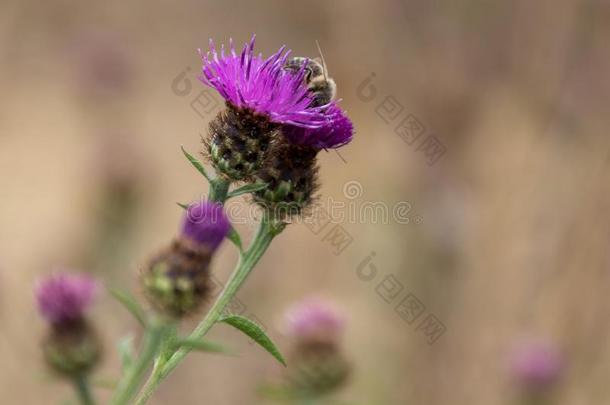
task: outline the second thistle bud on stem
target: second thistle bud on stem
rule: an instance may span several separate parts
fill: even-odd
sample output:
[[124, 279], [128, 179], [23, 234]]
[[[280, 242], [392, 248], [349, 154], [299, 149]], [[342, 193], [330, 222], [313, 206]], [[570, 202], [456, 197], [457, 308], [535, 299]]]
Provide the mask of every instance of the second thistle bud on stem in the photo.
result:
[[310, 205], [318, 188], [318, 169], [316, 157], [318, 151], [308, 146], [293, 144], [282, 139], [276, 143], [270, 153], [270, 157], [267, 165], [257, 172], [255, 176], [256, 181], [268, 184], [266, 188], [253, 194], [254, 200], [277, 217], [281, 219], [300, 214]]
[[183, 223], [180, 235], [174, 240], [170, 246], [151, 260], [142, 276], [142, 282], [147, 296], [152, 305], [160, 312], [174, 318], [180, 318], [198, 309], [209, 295], [210, 275], [209, 265], [214, 253], [229, 231], [230, 223], [225, 215], [221, 205], [211, 202], [206, 202], [190, 206], [187, 211]]

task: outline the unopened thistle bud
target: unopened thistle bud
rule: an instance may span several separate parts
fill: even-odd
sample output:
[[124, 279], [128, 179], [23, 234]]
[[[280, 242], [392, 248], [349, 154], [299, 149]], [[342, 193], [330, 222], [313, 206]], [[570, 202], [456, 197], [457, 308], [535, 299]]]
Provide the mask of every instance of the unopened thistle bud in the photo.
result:
[[349, 376], [351, 369], [341, 350], [341, 340], [344, 328], [344, 318], [336, 308], [331, 304], [316, 298], [311, 298], [298, 303], [287, 311], [285, 316], [286, 324], [286, 332], [296, 341], [290, 357], [291, 366], [286, 375], [286, 383], [291, 392], [299, 396], [317, 397], [330, 393], [342, 386]]
[[207, 298], [210, 288], [210, 273], [209, 266], [212, 256], [230, 230], [230, 224], [221, 205], [211, 202], [203, 202], [189, 207], [184, 218], [180, 234], [170, 246], [152, 259], [143, 274], [142, 280], [147, 297], [154, 307], [159, 311], [173, 317], [181, 317], [196, 310]]
[[277, 130], [277, 125], [272, 124], [269, 120], [247, 109], [239, 109], [228, 103], [226, 110], [218, 114], [216, 118], [210, 123], [209, 138], [204, 140], [210, 160], [216, 169], [226, 177], [235, 181], [247, 179], [257, 170], [261, 167], [265, 160], [266, 153]]
[[254, 36], [251, 40], [238, 56], [231, 39], [229, 53], [225, 54], [224, 46], [217, 53], [214, 43], [210, 41], [209, 51], [204, 55], [200, 52], [203, 64], [201, 80], [204, 84], [217, 90], [227, 103], [227, 109], [223, 111], [211, 122], [209, 137], [205, 140], [208, 154], [213, 165], [222, 175], [231, 180], [250, 180], [252, 175], [263, 166], [270, 146], [277, 134], [279, 126], [286, 125], [313, 129], [322, 127], [328, 124], [328, 117], [324, 110], [328, 106], [314, 106], [313, 98], [304, 79], [306, 72], [304, 66], [296, 71], [287, 71], [285, 67], [290, 52], [284, 46], [266, 60], [260, 55], [254, 55]]
[[92, 302], [95, 291], [97, 287], [95, 281], [88, 276], [74, 274], [62, 273], [45, 279], [40, 282], [35, 293], [38, 306], [40, 312], [50, 325], [49, 333], [43, 342], [43, 350], [46, 361], [54, 370], [62, 374], [72, 376], [83, 375], [92, 369], [97, 363], [100, 357], [101, 347], [100, 341], [94, 329], [85, 318], [85, 312]]

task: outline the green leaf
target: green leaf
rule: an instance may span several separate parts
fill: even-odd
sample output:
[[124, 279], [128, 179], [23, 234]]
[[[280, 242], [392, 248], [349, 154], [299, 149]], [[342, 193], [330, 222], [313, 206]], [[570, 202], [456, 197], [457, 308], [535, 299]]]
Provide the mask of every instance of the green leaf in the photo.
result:
[[143, 327], [146, 327], [146, 319], [145, 314], [143, 310], [133, 296], [128, 293], [119, 290], [113, 287], [107, 287], [112, 296], [124, 306], [136, 319]]
[[189, 338], [179, 339], [175, 341], [176, 348], [188, 348], [188, 349], [206, 352], [215, 353], [234, 354], [234, 351], [226, 347], [220, 343], [208, 340], [193, 339]]
[[227, 197], [230, 198], [239, 196], [247, 193], [251, 193], [265, 189], [269, 185], [266, 183], [255, 183], [251, 184], [248, 184], [238, 188], [228, 193]]
[[227, 236], [228, 239], [238, 248], [240, 252], [243, 252], [243, 249], [240, 234], [235, 230], [232, 226]]
[[177, 202], [176, 204], [180, 207], [184, 209], [185, 210], [186, 210], [190, 207], [189, 206], [188, 204], [185, 204]]
[[183, 146], [180, 147], [182, 151], [185, 156], [194, 167], [209, 181], [211, 181], [211, 178], [210, 178], [201, 162], [194, 157], [185, 150]]
[[273, 356], [282, 364], [286, 367], [286, 363], [282, 355], [276, 346], [266, 334], [262, 328], [252, 321], [244, 317], [237, 315], [231, 315], [220, 318], [219, 322], [224, 322], [238, 329], [254, 340], [257, 343], [261, 346]]
[[133, 345], [134, 337], [130, 334], [120, 339], [118, 345], [117, 345], [119, 353], [121, 358], [122, 368], [124, 372], [132, 366], [134, 358], [133, 352], [134, 354], [134, 349]]

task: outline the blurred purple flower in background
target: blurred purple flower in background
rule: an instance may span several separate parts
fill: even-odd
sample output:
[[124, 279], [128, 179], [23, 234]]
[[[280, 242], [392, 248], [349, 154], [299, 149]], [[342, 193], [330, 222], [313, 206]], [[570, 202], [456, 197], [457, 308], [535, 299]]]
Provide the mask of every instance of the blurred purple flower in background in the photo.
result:
[[284, 316], [286, 333], [300, 340], [310, 340], [320, 338], [326, 338], [334, 341], [341, 337], [345, 324], [345, 317], [337, 307], [333, 304], [316, 297], [310, 297], [291, 306], [286, 312]]
[[40, 281], [36, 288], [35, 293], [38, 306], [40, 312], [46, 320], [53, 324], [60, 324], [80, 319], [93, 300], [97, 285], [94, 279], [89, 276], [83, 274], [65, 273], [61, 273], [44, 278]]
[[85, 31], [80, 33], [70, 48], [76, 71], [76, 76], [82, 89], [99, 93], [117, 93], [126, 89], [130, 84], [134, 75], [132, 65], [131, 55], [124, 39], [110, 32], [102, 31]]
[[564, 361], [558, 349], [549, 342], [541, 340], [531, 340], [522, 342], [512, 349], [510, 360], [510, 370], [513, 378], [521, 388], [525, 391], [534, 393], [544, 391], [552, 386], [560, 377], [564, 368]]
[[213, 251], [217, 249], [230, 230], [230, 223], [224, 212], [222, 205], [212, 202], [205, 202], [191, 205], [187, 210], [183, 223], [181, 233], [182, 236], [199, 244], [206, 246]]

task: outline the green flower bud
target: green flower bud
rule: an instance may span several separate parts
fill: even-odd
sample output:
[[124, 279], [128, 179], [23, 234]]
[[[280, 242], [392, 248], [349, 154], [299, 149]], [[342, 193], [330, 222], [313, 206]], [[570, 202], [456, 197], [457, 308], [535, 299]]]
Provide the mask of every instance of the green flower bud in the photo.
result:
[[210, 129], [208, 138], [204, 140], [210, 160], [217, 171], [227, 178], [234, 181], [249, 180], [254, 172], [262, 166], [266, 159], [266, 154], [277, 131], [277, 125], [270, 122], [268, 118], [250, 110], [237, 108], [227, 102], [227, 108], [219, 114], [210, 124]]
[[212, 253], [209, 247], [185, 238], [181, 238], [174, 241], [170, 247], [152, 259], [142, 276], [142, 281], [147, 298], [158, 311], [167, 315], [178, 318], [197, 310], [206, 299], [210, 289], [210, 282], [209, 265]]
[[298, 345], [289, 363], [292, 366], [287, 370], [286, 379], [286, 384], [289, 389], [295, 396], [304, 397], [319, 397], [329, 394], [338, 389], [345, 383], [349, 376], [351, 369], [350, 365], [341, 353], [336, 345], [330, 344], [319, 344]]
[[51, 328], [48, 335], [44, 340], [42, 346], [45, 359], [52, 369], [61, 374], [71, 376], [79, 376], [88, 372], [97, 364], [101, 354], [101, 344], [97, 335], [93, 329], [83, 318], [70, 322], [66, 322], [55, 325]]
[[266, 183], [267, 187], [260, 191], [254, 193], [254, 200], [277, 217], [283, 219], [295, 215], [299, 215], [312, 203], [314, 195], [318, 188], [318, 170], [316, 157], [317, 151], [309, 146], [296, 145], [280, 139], [273, 147], [269, 154], [269, 162], [255, 174], [255, 181]]

